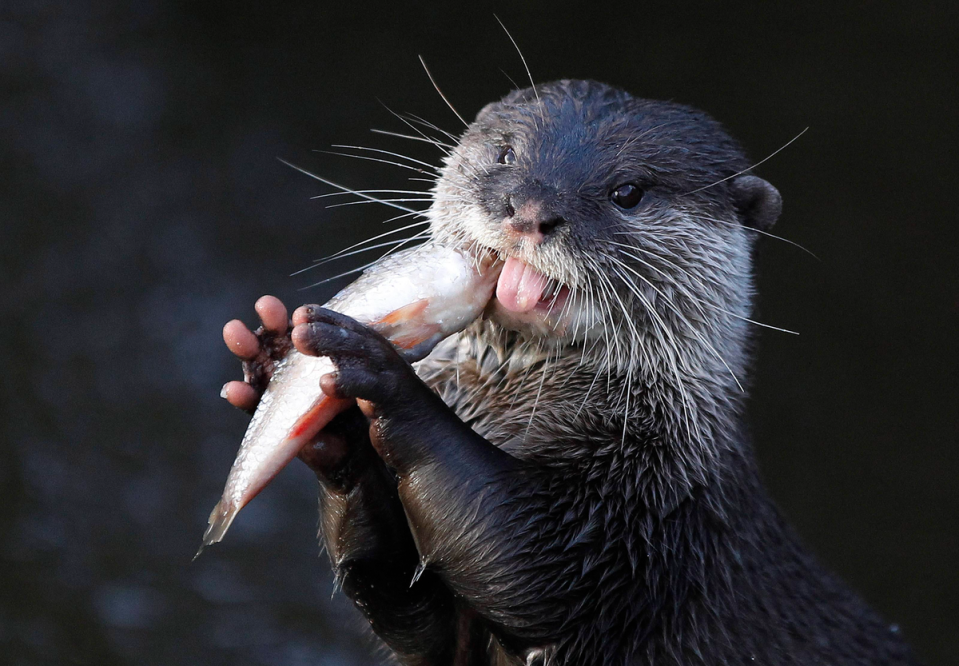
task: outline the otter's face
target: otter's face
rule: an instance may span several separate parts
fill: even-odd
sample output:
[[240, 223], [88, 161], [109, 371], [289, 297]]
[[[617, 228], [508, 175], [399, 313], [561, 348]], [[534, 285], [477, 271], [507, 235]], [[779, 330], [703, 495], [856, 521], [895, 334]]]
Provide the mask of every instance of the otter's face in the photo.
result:
[[634, 337], [645, 332], [661, 339], [703, 335], [704, 321], [724, 312], [748, 314], [751, 237], [742, 226], [771, 223], [778, 212], [778, 194], [762, 180], [736, 175], [749, 167], [737, 144], [708, 115], [680, 105], [636, 99], [619, 90], [594, 82], [564, 81], [514, 93], [482, 110], [446, 162], [431, 211], [434, 235], [447, 242], [495, 250], [505, 262], [491, 316], [506, 326], [570, 340], [602, 334]]

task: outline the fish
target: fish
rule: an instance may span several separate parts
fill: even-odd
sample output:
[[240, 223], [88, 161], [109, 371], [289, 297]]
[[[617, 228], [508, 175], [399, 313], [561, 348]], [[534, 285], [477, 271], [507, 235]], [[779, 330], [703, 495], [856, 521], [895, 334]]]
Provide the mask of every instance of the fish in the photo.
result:
[[[369, 268], [356, 280], [326, 303], [324, 307], [351, 317], [383, 334], [411, 363], [425, 358], [440, 341], [464, 329], [482, 315], [492, 297], [502, 265], [492, 253], [475, 254], [432, 242], [392, 254]], [[320, 390], [320, 377], [336, 370], [330, 358], [306, 355], [292, 349], [277, 365], [250, 422], [228, 476], [222, 496], [212, 511], [197, 557], [205, 547], [222, 540], [239, 511], [251, 500], [339, 413], [350, 407], [356, 401], [331, 398]]]

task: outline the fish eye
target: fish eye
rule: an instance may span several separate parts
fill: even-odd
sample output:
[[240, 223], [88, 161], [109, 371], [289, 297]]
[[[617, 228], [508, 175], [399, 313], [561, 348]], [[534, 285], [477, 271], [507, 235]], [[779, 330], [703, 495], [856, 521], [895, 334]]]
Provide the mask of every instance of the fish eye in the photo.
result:
[[610, 194], [610, 198], [613, 203], [622, 209], [627, 210], [634, 208], [639, 204], [644, 195], [644, 191], [632, 183], [624, 183], [615, 188]]
[[516, 158], [515, 152], [512, 146], [508, 145], [501, 150], [498, 159], [498, 163], [506, 165], [510, 165], [515, 164]]

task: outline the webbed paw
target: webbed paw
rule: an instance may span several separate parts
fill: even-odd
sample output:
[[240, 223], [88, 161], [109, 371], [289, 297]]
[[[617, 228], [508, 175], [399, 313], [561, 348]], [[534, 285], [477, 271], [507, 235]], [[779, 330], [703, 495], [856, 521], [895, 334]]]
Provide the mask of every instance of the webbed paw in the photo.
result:
[[321, 378], [321, 389], [334, 398], [354, 398], [372, 403], [377, 416], [384, 411], [402, 406], [415, 399], [418, 393], [425, 388], [412, 367], [385, 337], [374, 330], [345, 315], [315, 306], [303, 306], [294, 313], [292, 341], [302, 353], [331, 357], [338, 370]]

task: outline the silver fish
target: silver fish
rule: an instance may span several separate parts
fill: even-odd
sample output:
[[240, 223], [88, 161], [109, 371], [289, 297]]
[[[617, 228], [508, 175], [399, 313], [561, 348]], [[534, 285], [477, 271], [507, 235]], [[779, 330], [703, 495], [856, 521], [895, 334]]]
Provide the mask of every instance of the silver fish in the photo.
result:
[[[373, 266], [327, 303], [325, 307], [347, 315], [377, 330], [393, 343], [412, 362], [424, 358], [442, 339], [462, 330], [481, 315], [492, 296], [501, 267], [491, 255], [477, 258], [455, 249], [429, 243], [391, 256]], [[222, 497], [213, 510], [198, 555], [204, 547], [221, 540], [239, 511], [274, 478], [333, 417], [350, 406], [355, 401], [334, 399], [321, 392], [319, 377], [335, 370], [330, 358], [304, 355], [294, 349], [278, 364], [250, 423], [228, 477]]]

